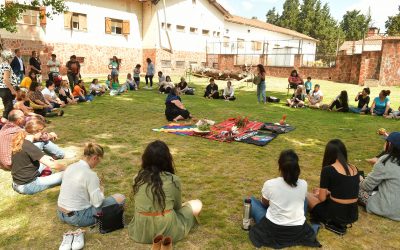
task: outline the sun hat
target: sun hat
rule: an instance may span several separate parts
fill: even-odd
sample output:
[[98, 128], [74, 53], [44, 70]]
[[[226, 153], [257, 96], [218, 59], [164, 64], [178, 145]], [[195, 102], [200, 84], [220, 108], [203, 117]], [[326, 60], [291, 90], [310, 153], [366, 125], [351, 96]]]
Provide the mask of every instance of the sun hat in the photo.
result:
[[395, 147], [400, 149], [400, 132], [393, 132], [391, 133], [390, 133], [388, 137], [387, 136], [386, 141], [390, 142], [394, 147], [395, 145]]

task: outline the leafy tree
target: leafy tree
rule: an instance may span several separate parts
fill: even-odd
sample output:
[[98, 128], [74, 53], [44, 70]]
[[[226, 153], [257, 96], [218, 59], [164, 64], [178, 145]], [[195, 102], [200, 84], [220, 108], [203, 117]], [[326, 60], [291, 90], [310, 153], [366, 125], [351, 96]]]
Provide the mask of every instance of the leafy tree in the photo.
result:
[[267, 12], [266, 17], [266, 22], [272, 24], [276, 25], [279, 18], [279, 13], [277, 12], [275, 7], [272, 8], [272, 9]]
[[387, 34], [392, 36], [396, 35], [400, 35], [400, 6], [398, 7], [399, 13], [395, 16], [389, 16], [387, 21], [385, 23], [386, 32], [389, 33]]
[[346, 40], [358, 40], [362, 39], [368, 30], [369, 25], [371, 21], [371, 18], [369, 14], [365, 15], [361, 14], [359, 10], [351, 10], [353, 11], [348, 11], [344, 14], [343, 19], [340, 24], [340, 26], [344, 32]]
[[299, 14], [300, 13], [299, 9], [300, 3], [299, 5], [299, 0], [286, 0], [283, 5], [283, 11], [276, 24], [278, 26], [290, 29], [296, 30], [298, 26], [298, 22]]
[[298, 32], [308, 35], [312, 32], [315, 25], [314, 21], [315, 17], [315, 10], [316, 0], [304, 0], [302, 5], [300, 6], [300, 10], [297, 29]]
[[[51, 18], [53, 16], [63, 12], [67, 10], [67, 6], [65, 5], [64, 0], [34, 0], [21, 4], [17, 2], [10, 1], [6, 1], [6, 3], [1, 5], [0, 12], [0, 29], [4, 29], [10, 32], [17, 32], [16, 20], [19, 20], [24, 12], [29, 9], [33, 7], [51, 7], [49, 12], [49, 8], [47, 8], [46, 17]], [[43, 16], [39, 17], [43, 19]]]

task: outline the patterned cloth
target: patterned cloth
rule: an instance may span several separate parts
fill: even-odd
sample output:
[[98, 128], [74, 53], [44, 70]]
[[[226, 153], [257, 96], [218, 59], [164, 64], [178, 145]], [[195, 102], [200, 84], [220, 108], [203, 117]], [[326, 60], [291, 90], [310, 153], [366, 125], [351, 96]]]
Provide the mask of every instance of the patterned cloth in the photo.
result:
[[4, 73], [5, 71], [9, 71], [10, 73], [10, 81], [12, 85], [12, 86], [16, 86], [18, 83], [17, 77], [11, 68], [11, 67], [8, 63], [4, 63], [4, 62], [0, 64], [0, 88], [8, 88], [4, 82]]
[[28, 94], [28, 98], [32, 101], [36, 103], [37, 100], [42, 101], [40, 102], [46, 103], [45, 99], [42, 93], [38, 90], [39, 91], [29, 91]]
[[16, 133], [23, 129], [13, 123], [9, 122], [4, 125], [0, 131], [0, 142], [1, 140], [0, 147], [0, 167], [5, 170], [10, 170], [12, 161], [11, 160], [12, 151], [11, 146], [12, 140], [15, 133]]

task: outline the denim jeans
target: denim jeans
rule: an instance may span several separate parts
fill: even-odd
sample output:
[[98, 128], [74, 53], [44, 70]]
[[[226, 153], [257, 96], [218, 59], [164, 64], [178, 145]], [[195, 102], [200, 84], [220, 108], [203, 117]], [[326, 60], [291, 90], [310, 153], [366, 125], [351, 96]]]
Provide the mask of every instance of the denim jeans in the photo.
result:
[[[12, 186], [14, 190], [15, 191], [21, 194], [32, 195], [45, 190], [61, 184], [62, 180], [63, 172], [59, 172], [43, 177], [37, 177], [36, 179], [29, 183], [24, 185], [20, 185], [13, 183]], [[41, 164], [38, 171], [41, 173], [45, 167], [45, 166]]]
[[51, 141], [40, 141], [38, 142], [34, 142], [34, 145], [40, 149], [40, 150], [45, 152], [47, 154], [58, 159], [63, 159], [65, 155], [64, 151], [58, 146]]
[[[266, 95], [265, 90], [266, 92], [266, 85], [265, 81], [261, 81], [260, 84], [257, 85], [257, 94], [258, 102], [261, 102], [266, 103]], [[261, 99], [262, 97], [262, 101]]]
[[[254, 220], [257, 224], [258, 223], [266, 216], [266, 211], [267, 213], [268, 206], [266, 206], [259, 200], [252, 196], [251, 199], [251, 216]], [[304, 204], [304, 213], [306, 216], [307, 210], [307, 199], [305, 199]]]
[[349, 110], [350, 112], [360, 114], [360, 113], [362, 109], [360, 108], [353, 107], [349, 107]]
[[[118, 204], [114, 197], [110, 196], [106, 198], [105, 198], [102, 204], [99, 208], [96, 208], [92, 206], [86, 209], [78, 211], [74, 211], [74, 213], [71, 217], [62, 212], [58, 210], [57, 214], [60, 220], [66, 223], [71, 225], [80, 227], [84, 227], [92, 225], [96, 223], [96, 218], [94, 217], [97, 213], [101, 211], [102, 207], [110, 206], [111, 205]], [[123, 203], [119, 205], [123, 206], [125, 204]]]

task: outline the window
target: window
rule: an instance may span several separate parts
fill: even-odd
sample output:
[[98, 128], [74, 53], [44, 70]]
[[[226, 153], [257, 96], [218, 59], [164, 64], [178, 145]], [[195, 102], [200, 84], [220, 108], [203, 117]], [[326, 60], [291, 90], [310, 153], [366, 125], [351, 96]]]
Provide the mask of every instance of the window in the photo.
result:
[[214, 31], [213, 34], [214, 37], [220, 37], [220, 32]]
[[239, 39], [238, 37], [237, 42], [237, 48], [239, 49], [243, 49], [244, 47], [244, 42], [245, 44], [244, 39]]
[[161, 67], [164, 68], [171, 68], [172, 65], [171, 60], [161, 60]]
[[185, 61], [176, 61], [176, 68], [185, 68]]
[[229, 47], [229, 43], [230, 39], [228, 36], [224, 36], [223, 39], [223, 47]]
[[117, 19], [105, 18], [105, 33], [108, 34], [114, 34], [129, 35], [130, 33], [130, 21], [128, 20], [121, 20]]
[[176, 30], [180, 32], [185, 32], [185, 26], [180, 25], [176, 25]]
[[166, 26], [165, 23], [162, 23], [161, 25], [162, 29], [172, 30], [171, 29], [171, 24], [169, 23], [168, 22]]
[[38, 26], [39, 26], [40, 22], [39, 20], [40, 14], [40, 12], [38, 8], [27, 9], [22, 15], [22, 17], [18, 22], [18, 23], [23, 24]]
[[257, 51], [261, 50], [262, 48], [262, 43], [258, 41], [252, 41], [252, 50]]
[[195, 34], [197, 33], [198, 29], [193, 27], [190, 27], [190, 33]]
[[64, 27], [67, 29], [85, 31], [87, 31], [87, 15], [85, 14], [69, 12], [65, 12], [64, 15]]
[[202, 34], [206, 36], [208, 36], [210, 31], [208, 30], [202, 30]]

